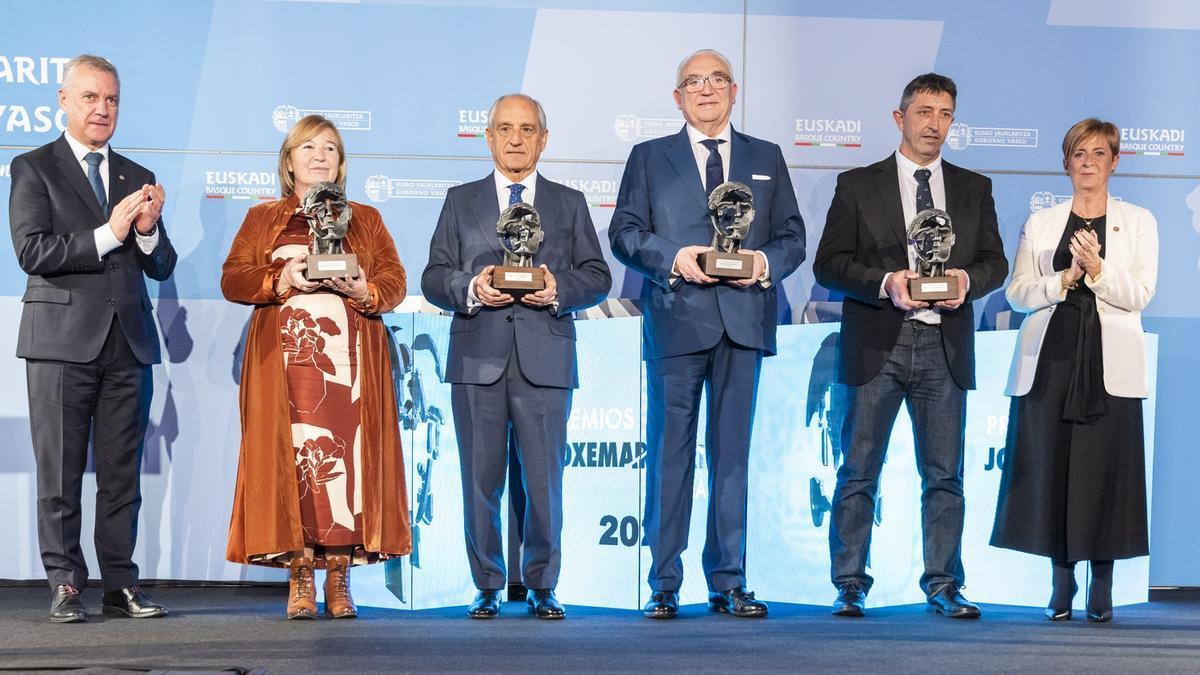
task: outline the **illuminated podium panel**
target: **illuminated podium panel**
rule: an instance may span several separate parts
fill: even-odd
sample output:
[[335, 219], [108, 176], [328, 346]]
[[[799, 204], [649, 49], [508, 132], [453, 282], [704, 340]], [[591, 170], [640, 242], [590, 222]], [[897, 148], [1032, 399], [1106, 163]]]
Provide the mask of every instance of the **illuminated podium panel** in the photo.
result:
[[[764, 360], [751, 449], [747, 568], [748, 584], [763, 600], [824, 605], [832, 600], [828, 546], [829, 506], [843, 452], [839, 434], [844, 407], [844, 389], [834, 381], [838, 324], [780, 326], [778, 355]], [[645, 579], [651, 558], [642, 533], [646, 403], [638, 318], [577, 322], [580, 387], [574, 394], [564, 457], [564, 530], [559, 599], [568, 604], [635, 609], [650, 595]], [[354, 571], [354, 594], [360, 604], [419, 609], [466, 604], [474, 594], [464, 551], [460, 470], [447, 384], [442, 383], [450, 318], [419, 314], [387, 317], [397, 351], [396, 383], [399, 393], [416, 547], [413, 557]], [[968, 597], [979, 602], [1041, 606], [1048, 600], [1050, 566], [1046, 559], [988, 547], [1000, 478], [1010, 399], [1003, 394], [1016, 331], [977, 333], [977, 389], [969, 394], [965, 464], [966, 515], [963, 551]], [[923, 602], [918, 580], [923, 570], [919, 491], [910, 420], [902, 408], [893, 431], [879, 489], [869, 572], [876, 580], [867, 603], [869, 607]], [[702, 412], [697, 453], [691, 529], [681, 603], [704, 603], [707, 590], [700, 563], [708, 498]], [[1148, 557], [1117, 563], [1113, 602], [1127, 604], [1148, 600]], [[1154, 397], [1144, 402], [1148, 488], [1152, 463]], [[1153, 393], [1157, 336], [1147, 335]], [[1078, 569], [1082, 589], [1086, 565]]]

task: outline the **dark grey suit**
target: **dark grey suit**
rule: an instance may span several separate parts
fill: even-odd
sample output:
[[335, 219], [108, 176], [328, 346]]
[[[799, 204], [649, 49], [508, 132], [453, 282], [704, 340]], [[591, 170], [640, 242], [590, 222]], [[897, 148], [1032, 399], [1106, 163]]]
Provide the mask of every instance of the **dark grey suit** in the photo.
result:
[[[15, 158], [11, 164], [10, 227], [18, 264], [29, 275], [18, 339], [17, 356], [26, 359], [32, 436], [37, 465], [39, 540], [50, 586], [69, 584], [82, 589], [89, 575], [79, 543], [82, 480], [91, 436], [98, 488], [95, 540], [106, 592], [137, 584], [138, 570], [132, 560], [140, 502], [139, 469], [151, 393], [150, 364], [160, 362], [160, 347], [144, 276], [163, 281], [171, 274], [177, 258], [160, 220], [157, 246], [148, 256], [137, 246], [132, 230], [121, 246], [99, 258], [93, 231], [108, 220], [64, 137], [54, 142]], [[110, 150], [108, 204], [113, 205], [156, 179], [150, 171]]]
[[537, 176], [534, 201], [546, 235], [533, 264], [546, 264], [557, 280], [558, 311], [532, 308], [518, 302], [502, 308], [467, 309], [470, 281], [486, 266], [503, 264], [503, 254], [494, 228], [500, 213], [494, 178], [489, 177], [450, 189], [430, 245], [429, 261], [421, 281], [422, 292], [431, 303], [455, 313], [451, 328], [446, 381], [452, 383], [452, 403], [463, 477], [465, 533], [472, 576], [478, 589], [498, 590], [506, 583], [500, 526], [500, 501], [505, 479], [508, 431], [511, 425], [524, 475], [527, 509], [524, 532], [523, 582], [530, 589], [553, 589], [558, 581], [563, 462], [567, 445], [566, 428], [572, 389], [578, 387], [573, 312], [598, 304], [607, 294], [612, 280], [582, 193]]

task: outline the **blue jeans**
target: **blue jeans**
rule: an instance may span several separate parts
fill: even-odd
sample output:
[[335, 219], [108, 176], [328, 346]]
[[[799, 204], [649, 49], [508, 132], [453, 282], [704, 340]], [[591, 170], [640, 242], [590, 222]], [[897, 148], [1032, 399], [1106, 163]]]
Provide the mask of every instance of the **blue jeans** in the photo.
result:
[[866, 571], [879, 477], [894, 422], [901, 403], [905, 402], [913, 425], [917, 465], [922, 484], [922, 515], [924, 571], [919, 584], [927, 594], [931, 587], [949, 581], [960, 587], [965, 580], [961, 559], [961, 542], [964, 518], [963, 468], [966, 392], [952, 379], [944, 349], [940, 327], [906, 320], [890, 356], [878, 374], [864, 385], [847, 388], [847, 414], [842, 428], [845, 459], [838, 472], [829, 535], [833, 585], [839, 587], [853, 580], [869, 589], [873, 581]]

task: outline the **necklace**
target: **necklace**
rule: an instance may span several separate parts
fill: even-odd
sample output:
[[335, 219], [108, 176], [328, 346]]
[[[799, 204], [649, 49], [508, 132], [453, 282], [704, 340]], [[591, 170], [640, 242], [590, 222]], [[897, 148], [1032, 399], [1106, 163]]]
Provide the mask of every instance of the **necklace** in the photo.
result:
[[1086, 227], [1091, 228], [1093, 221], [1104, 216], [1106, 214], [1102, 214], [1089, 218], [1085, 218], [1076, 212], [1075, 214], [1081, 221], [1083, 221]]

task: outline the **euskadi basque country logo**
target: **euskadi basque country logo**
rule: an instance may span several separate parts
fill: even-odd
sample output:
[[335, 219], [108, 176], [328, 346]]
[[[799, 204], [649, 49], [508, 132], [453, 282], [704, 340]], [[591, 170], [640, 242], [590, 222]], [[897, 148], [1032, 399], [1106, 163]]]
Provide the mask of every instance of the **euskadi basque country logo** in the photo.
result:
[[1121, 128], [1120, 151], [1121, 155], [1181, 157], [1185, 156], [1185, 130], [1169, 128], [1127, 128]]
[[618, 188], [618, 181], [610, 180], [598, 180], [569, 178], [554, 181], [563, 185], [583, 192], [588, 206], [595, 208], [615, 208]]
[[[28, 56], [12, 56], [0, 54], [0, 84], [11, 85], [31, 85], [35, 87], [55, 87], [61, 83], [65, 64], [70, 60], [66, 57]], [[46, 105], [28, 106], [0, 101], [0, 129], [7, 133], [41, 133], [66, 130], [65, 112], [56, 106]], [[38, 93], [39, 100], [45, 97]]]
[[946, 145], [955, 150], [962, 150], [970, 146], [983, 147], [1038, 148], [1039, 130], [1028, 128], [972, 127], [965, 124], [956, 122], [950, 126], [946, 140]]
[[645, 118], [630, 114], [623, 114], [618, 116], [614, 122], [614, 132], [618, 139], [627, 142], [652, 139], [670, 135], [679, 131], [683, 124], [683, 119], [663, 118]]
[[276, 173], [261, 171], [210, 170], [205, 172], [205, 199], [261, 200], [266, 201], [274, 200], [278, 192]]
[[457, 111], [457, 137], [465, 139], [480, 138], [484, 138], [488, 120], [488, 115], [489, 111], [485, 109], [461, 109]]
[[296, 121], [305, 116], [312, 114], [320, 115], [328, 119], [341, 131], [370, 131], [372, 127], [372, 111], [307, 109], [286, 105], [280, 105], [275, 108], [272, 114], [272, 121], [276, 129], [282, 133], [286, 133]]
[[856, 149], [862, 147], [862, 120], [814, 118], [796, 118], [794, 132], [794, 146], [804, 148], [845, 148]]
[[461, 184], [461, 181], [451, 180], [394, 178], [384, 175], [372, 175], [367, 178], [365, 184], [365, 193], [372, 202], [382, 203], [392, 199], [445, 199], [448, 189]]

